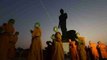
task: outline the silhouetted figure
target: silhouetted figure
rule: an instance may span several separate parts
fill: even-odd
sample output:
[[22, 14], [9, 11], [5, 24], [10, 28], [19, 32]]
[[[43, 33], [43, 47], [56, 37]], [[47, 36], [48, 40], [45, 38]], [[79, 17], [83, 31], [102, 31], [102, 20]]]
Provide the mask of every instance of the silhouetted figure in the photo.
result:
[[89, 47], [87, 46], [85, 46], [86, 53], [87, 59], [88, 60], [92, 59], [91, 58], [89, 54], [92, 52], [89, 52]]
[[98, 41], [97, 44], [97, 48], [99, 55], [99, 60], [103, 60], [102, 59], [100, 48], [100, 43], [102, 42]]
[[52, 42], [50, 41], [48, 41], [46, 42], [47, 46], [45, 49], [46, 49], [46, 59], [44, 60], [51, 60], [52, 54]]
[[66, 30], [67, 32], [66, 24], [67, 14], [66, 12], [65, 14], [63, 9], [60, 9], [61, 16], [60, 14], [59, 19], [59, 23], [58, 28], [61, 28], [62, 34], [62, 40], [65, 40], [66, 38]]
[[72, 39], [72, 41], [74, 41], [78, 38], [75, 30], [70, 30], [68, 31], [67, 32], [67, 37], [68, 39]]

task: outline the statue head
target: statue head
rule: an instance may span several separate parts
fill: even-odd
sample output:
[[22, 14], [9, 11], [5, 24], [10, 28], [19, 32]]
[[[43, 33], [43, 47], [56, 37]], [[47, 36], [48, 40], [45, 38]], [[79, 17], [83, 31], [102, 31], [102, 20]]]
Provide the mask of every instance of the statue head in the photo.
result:
[[62, 9], [60, 9], [60, 13], [63, 14], [64, 12], [64, 10]]

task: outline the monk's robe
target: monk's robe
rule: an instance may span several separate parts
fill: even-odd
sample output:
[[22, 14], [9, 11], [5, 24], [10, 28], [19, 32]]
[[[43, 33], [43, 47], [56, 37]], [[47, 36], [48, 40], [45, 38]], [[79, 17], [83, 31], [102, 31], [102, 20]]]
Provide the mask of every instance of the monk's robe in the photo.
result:
[[11, 50], [13, 38], [13, 34], [15, 31], [15, 29], [12, 23], [11, 22], [7, 22], [9, 23], [6, 23], [2, 26], [5, 26], [3, 28], [6, 34], [8, 34], [9, 45], [8, 46], [8, 60], [11, 60], [11, 55], [9, 54], [11, 54], [10, 50]]
[[8, 56], [9, 57], [8, 53], [10, 51], [8, 50], [9, 48], [9, 43], [13, 34], [13, 33], [15, 30], [12, 24], [8, 23], [4, 23], [2, 26], [2, 28], [4, 32], [0, 38], [1, 39], [0, 50], [0, 60], [9, 60]]
[[61, 39], [62, 41], [61, 35], [58, 31], [55, 35], [56, 36], [55, 39], [54, 43], [53, 46], [54, 44], [54, 49], [52, 55], [52, 60], [64, 60], [64, 52], [62, 44], [62, 43]]
[[1, 39], [2, 40], [1, 45], [0, 51], [1, 49], [0, 53], [1, 51], [0, 55], [2, 54], [2, 56], [1, 55], [0, 57], [1, 57], [3, 58], [1, 59], [0, 60], [4, 60], [6, 60], [4, 59], [9, 60], [9, 54], [8, 56], [9, 52], [9, 49], [10, 45], [9, 44], [12, 39], [11, 40], [14, 30], [15, 32], [15, 30], [12, 24], [10, 23], [4, 23], [2, 27], [4, 31], [4, 32]]
[[91, 50], [93, 58], [93, 60], [97, 60], [99, 57], [99, 56], [97, 48], [97, 44], [95, 43], [90, 42], [89, 45], [89, 47]]
[[98, 46], [99, 50], [100, 49], [102, 59], [103, 58], [107, 58], [107, 49], [105, 44], [103, 43], [99, 43]]
[[18, 35], [16, 34], [15, 33], [12, 37], [12, 38], [9, 44], [10, 48], [9, 46], [9, 59], [12, 60], [15, 58], [16, 51], [15, 46], [16, 43], [18, 39]]
[[71, 60], [79, 60], [78, 52], [77, 51], [77, 47], [75, 43], [75, 41], [69, 41], [70, 49], [71, 56]]
[[7, 33], [2, 33], [4, 34], [0, 34], [0, 60], [8, 60], [8, 55], [9, 43], [9, 37]]
[[41, 40], [41, 29], [38, 27], [34, 28], [34, 31], [32, 33], [32, 40], [30, 50], [28, 57], [28, 60], [43, 60], [43, 54]]
[[85, 49], [85, 38], [80, 36], [79, 38], [78, 36], [78, 49], [80, 60], [87, 60], [86, 50]]

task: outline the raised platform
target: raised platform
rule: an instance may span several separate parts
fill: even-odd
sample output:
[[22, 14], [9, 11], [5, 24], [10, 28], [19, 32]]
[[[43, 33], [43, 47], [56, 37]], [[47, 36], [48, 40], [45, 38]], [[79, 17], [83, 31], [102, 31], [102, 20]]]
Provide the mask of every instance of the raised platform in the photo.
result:
[[64, 54], [67, 54], [69, 51], [69, 42], [63, 42], [63, 44]]

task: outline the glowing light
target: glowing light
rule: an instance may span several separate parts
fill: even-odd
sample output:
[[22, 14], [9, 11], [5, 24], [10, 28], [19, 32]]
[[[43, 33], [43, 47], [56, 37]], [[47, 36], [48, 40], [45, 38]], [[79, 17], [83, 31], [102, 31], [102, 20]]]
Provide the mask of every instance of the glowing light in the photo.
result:
[[53, 29], [54, 32], [58, 32], [58, 27], [56, 25]]
[[38, 22], [36, 22], [34, 26], [35, 27], [40, 27], [40, 23]]

